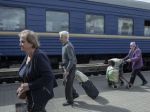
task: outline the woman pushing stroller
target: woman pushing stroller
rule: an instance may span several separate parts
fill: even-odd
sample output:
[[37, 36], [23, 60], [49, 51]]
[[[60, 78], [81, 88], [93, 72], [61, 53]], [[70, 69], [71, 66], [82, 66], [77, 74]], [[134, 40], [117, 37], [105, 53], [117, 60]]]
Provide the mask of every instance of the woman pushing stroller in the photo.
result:
[[[141, 85], [143, 86], [147, 84], [148, 83], [147, 81], [141, 72], [141, 69], [143, 66], [142, 52], [140, 48], [137, 46], [135, 42], [131, 42], [130, 45], [130, 49], [128, 55], [121, 61], [124, 62], [128, 62], [130, 63], [131, 61], [132, 65], [132, 70], [130, 80], [128, 83], [127, 87], [128, 89], [132, 87], [134, 83], [136, 76], [137, 74], [142, 81], [142, 84]], [[114, 86], [112, 87], [116, 87], [115, 85], [117, 80], [112, 79], [114, 80], [112, 80], [111, 77], [114, 76], [117, 78], [118, 76], [117, 72], [115, 75], [114, 64], [112, 60], [109, 60], [110, 67], [108, 67], [108, 69], [106, 73], [107, 76], [110, 76], [107, 78], [109, 82], [109, 80], [112, 81], [113, 81], [113, 83], [112, 83]], [[126, 79], [125, 78], [121, 76], [120, 79], [122, 78]], [[115, 81], [115, 84], [114, 84], [114, 83]]]
[[136, 78], [136, 76], [137, 74], [142, 81], [142, 84], [141, 85], [143, 86], [147, 84], [148, 83], [146, 79], [144, 77], [141, 72], [141, 69], [143, 66], [142, 52], [140, 48], [137, 46], [135, 42], [131, 42], [130, 45], [130, 49], [128, 55], [123, 59], [127, 61], [125, 62], [131, 62], [132, 64], [132, 71], [129, 83], [127, 87], [127, 88], [131, 88], [133, 86], [135, 78]]

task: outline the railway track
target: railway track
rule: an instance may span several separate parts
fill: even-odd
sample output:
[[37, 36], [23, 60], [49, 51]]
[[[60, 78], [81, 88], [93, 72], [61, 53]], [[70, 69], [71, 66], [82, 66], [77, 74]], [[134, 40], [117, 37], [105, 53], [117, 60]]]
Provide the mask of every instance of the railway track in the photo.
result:
[[[88, 76], [93, 75], [104, 74], [108, 65], [103, 63], [94, 63], [90, 64], [77, 64], [77, 69], [81, 71], [87, 75]], [[21, 81], [21, 80], [18, 75], [18, 71], [19, 69], [18, 67], [15, 67], [11, 68], [4, 68], [0, 69], [0, 83], [13, 83], [17, 81]], [[62, 73], [63, 73], [61, 69], [61, 68], [59, 69], [54, 69], [53, 72], [56, 78], [57, 79], [62, 78]]]

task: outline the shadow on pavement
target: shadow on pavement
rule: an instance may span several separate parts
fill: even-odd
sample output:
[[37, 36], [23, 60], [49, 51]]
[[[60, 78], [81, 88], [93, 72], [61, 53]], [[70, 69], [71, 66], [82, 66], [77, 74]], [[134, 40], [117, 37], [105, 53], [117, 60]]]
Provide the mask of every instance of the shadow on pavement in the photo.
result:
[[83, 101], [75, 101], [74, 107], [77, 108], [85, 109], [89, 111], [90, 112], [91, 110], [91, 112], [95, 111], [106, 112], [132, 112], [130, 110], [123, 108], [113, 106], [109, 105], [97, 105], [89, 104]]
[[99, 96], [95, 99], [96, 102], [102, 105], [105, 105], [109, 103], [109, 102], [106, 98]]
[[121, 86], [119, 86], [119, 87], [115, 89], [107, 86], [104, 87], [102, 92], [113, 91], [117, 91], [115, 90], [120, 91], [133, 92], [150, 92], [150, 85], [146, 84], [148, 85], [143, 86], [137, 85], [135, 85], [129, 89], [125, 86], [127, 85]]
[[150, 86], [149, 85], [141, 86], [137, 85], [139, 86], [133, 86], [132, 88], [128, 89], [126, 87], [122, 89], [118, 89], [119, 91], [123, 91], [134, 92], [149, 92], [150, 90]]

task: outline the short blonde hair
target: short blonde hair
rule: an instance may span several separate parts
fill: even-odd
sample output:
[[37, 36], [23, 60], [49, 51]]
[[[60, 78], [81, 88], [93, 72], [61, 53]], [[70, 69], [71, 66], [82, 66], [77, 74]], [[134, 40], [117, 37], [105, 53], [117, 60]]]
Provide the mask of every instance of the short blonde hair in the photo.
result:
[[19, 37], [25, 38], [27, 41], [28, 42], [34, 46], [31, 47], [35, 48], [39, 48], [40, 47], [40, 43], [39, 42], [38, 37], [34, 31], [28, 30], [24, 30], [19, 33]]
[[67, 37], [68, 41], [69, 39], [69, 32], [67, 31], [60, 31], [59, 33], [60, 37]]

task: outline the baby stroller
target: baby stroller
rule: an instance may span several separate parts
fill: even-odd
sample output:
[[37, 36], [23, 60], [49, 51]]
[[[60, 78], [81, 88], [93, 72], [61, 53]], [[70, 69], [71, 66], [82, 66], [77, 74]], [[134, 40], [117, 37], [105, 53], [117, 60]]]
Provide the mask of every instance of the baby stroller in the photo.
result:
[[124, 81], [128, 83], [128, 81], [124, 78], [123, 73], [123, 66], [125, 62], [124, 61], [124, 60], [116, 58], [111, 58], [113, 59], [109, 59], [108, 62], [109, 66], [107, 68], [106, 73], [106, 77], [108, 82], [108, 86], [110, 87], [117, 88], [118, 86], [116, 85], [120, 84], [120, 86], [123, 86], [124, 85]]

